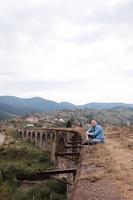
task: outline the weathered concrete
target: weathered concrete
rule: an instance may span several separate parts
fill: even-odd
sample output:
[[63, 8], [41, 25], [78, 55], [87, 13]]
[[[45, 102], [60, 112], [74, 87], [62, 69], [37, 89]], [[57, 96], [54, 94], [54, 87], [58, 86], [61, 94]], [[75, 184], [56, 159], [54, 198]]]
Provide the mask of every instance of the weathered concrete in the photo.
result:
[[5, 136], [1, 134], [0, 135], [0, 145], [2, 145], [3, 144], [5, 140]]

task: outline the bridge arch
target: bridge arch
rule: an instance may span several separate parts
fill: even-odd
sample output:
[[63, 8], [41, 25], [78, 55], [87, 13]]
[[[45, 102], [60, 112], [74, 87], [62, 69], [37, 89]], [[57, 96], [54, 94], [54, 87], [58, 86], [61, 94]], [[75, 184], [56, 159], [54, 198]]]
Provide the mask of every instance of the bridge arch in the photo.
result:
[[22, 141], [23, 139], [23, 132], [21, 131], [19, 132], [20, 138]]
[[59, 138], [57, 142], [57, 144], [56, 151], [60, 152], [64, 151], [63, 152], [65, 151], [64, 147], [66, 144], [65, 138], [63, 136], [59, 137]]
[[35, 131], [33, 131], [32, 134], [32, 141], [31, 139], [32, 144], [35, 144]]
[[46, 133], [44, 131], [42, 134], [42, 149], [45, 150], [46, 150]]
[[[64, 151], [64, 153], [68, 151], [64, 148], [66, 146], [66, 142], [64, 137], [62, 136], [60, 137], [59, 138], [56, 145], [56, 153], [63, 153]], [[67, 162], [66, 158], [61, 157], [57, 157], [56, 160], [55, 165], [56, 163], [56, 167], [57, 165], [59, 169], [65, 169], [66, 168]]]
[[37, 144], [40, 148], [41, 146], [41, 133], [38, 131], [36, 134], [36, 146]]
[[28, 131], [24, 130], [23, 137], [24, 140], [26, 140], [27, 136], [27, 132]]
[[31, 131], [28, 131], [27, 134], [27, 140], [30, 140], [31, 141], [32, 134]]
[[47, 141], [50, 142], [51, 138], [51, 134], [52, 133], [48, 132], [47, 137]]
[[51, 140], [54, 141], [55, 139], [55, 133], [52, 133], [52, 135]]

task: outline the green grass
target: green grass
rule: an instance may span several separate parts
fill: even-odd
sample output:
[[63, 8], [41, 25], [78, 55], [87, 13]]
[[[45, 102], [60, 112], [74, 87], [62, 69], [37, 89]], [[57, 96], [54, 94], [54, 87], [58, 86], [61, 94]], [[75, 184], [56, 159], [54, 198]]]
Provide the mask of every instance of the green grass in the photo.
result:
[[14, 200], [34, 200], [32, 199], [39, 200], [66, 200], [66, 188], [62, 183], [60, 184], [59, 182], [51, 180], [52, 181], [46, 181], [45, 183], [41, 184], [35, 185], [31, 188], [25, 191], [25, 193], [22, 192], [22, 190], [18, 190], [14, 196]]
[[[33, 200], [66, 200], [66, 185], [57, 181], [49, 179], [50, 180], [46, 180], [41, 184], [36, 184], [27, 188], [19, 187], [16, 177], [19, 173], [20, 174], [25, 177], [29, 177], [31, 176], [33, 172], [42, 171], [53, 169], [54, 169], [54, 166], [52, 162], [50, 162], [48, 153], [41, 150], [40, 148], [33, 145], [29, 143], [21, 142], [19, 141], [18, 143], [12, 144], [7, 147], [7, 146], [0, 147], [0, 200]], [[18, 140], [16, 133], [13, 129], [9, 129], [7, 133], [14, 138]]]

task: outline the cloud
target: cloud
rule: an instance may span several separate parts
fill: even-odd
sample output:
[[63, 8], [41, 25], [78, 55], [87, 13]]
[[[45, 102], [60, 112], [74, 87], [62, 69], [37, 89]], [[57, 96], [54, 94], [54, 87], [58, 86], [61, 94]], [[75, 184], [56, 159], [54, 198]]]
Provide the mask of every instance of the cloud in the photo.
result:
[[[1, 94], [7, 94], [23, 96], [39, 96], [59, 101], [72, 101], [73, 103], [93, 101], [123, 101], [132, 102], [133, 94], [132, 88], [128, 86], [133, 84], [132, 77], [132, 66], [133, 60], [132, 55], [133, 47], [133, 16], [132, 12], [133, 4], [131, 0], [114, 0], [110, 1], [98, 0], [91, 1], [85, 0], [73, 0], [70, 2], [66, 0], [61, 1], [43, 0], [25, 0], [21, 1], [13, 0], [1, 0], [0, 17], [0, 88]], [[123, 89], [125, 93], [123, 96]]]
[[[18, 95], [22, 97], [23, 96], [28, 96], [30, 92], [32, 94], [34, 90], [34, 93], [36, 93], [36, 96], [41, 93], [43, 94], [47, 93], [58, 92], [66, 90], [71, 91], [72, 89], [72, 91], [79, 86], [85, 82], [82, 80], [76, 79], [78, 80], [68, 80], [60, 81], [62, 80], [57, 81], [53, 80], [49, 81], [40, 80], [30, 79], [22, 79], [16, 78], [16, 80], [15, 80], [10, 77], [6, 81], [1, 79], [1, 86], [3, 86], [3, 89], [1, 90], [1, 94], [5, 92], [9, 93], [7, 94], [15, 93], [17, 90]], [[9, 89], [13, 88], [12, 89], [12, 90]]]

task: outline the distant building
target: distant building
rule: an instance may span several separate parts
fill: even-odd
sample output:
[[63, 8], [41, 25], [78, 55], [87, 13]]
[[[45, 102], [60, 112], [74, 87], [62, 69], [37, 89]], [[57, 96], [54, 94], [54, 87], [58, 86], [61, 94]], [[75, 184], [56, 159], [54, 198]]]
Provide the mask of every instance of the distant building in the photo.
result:
[[60, 118], [58, 121], [62, 123], [65, 123], [64, 119]]
[[39, 120], [38, 117], [34, 116], [30, 116], [26, 118], [26, 121], [33, 123], [38, 123]]
[[34, 124], [28, 124], [25, 126], [30, 127], [34, 127]]

